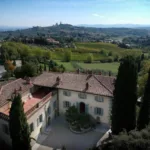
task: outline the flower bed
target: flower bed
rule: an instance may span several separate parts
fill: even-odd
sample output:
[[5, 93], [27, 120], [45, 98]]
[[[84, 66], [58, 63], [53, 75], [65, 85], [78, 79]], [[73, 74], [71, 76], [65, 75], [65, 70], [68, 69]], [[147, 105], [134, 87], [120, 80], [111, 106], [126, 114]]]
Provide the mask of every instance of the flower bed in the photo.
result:
[[91, 127], [84, 129], [86, 128], [81, 128], [79, 129], [75, 128], [70, 125], [69, 128], [72, 132], [77, 134], [81, 134], [91, 131], [92, 128]]
[[87, 132], [91, 130], [93, 126], [93, 121], [91, 119], [90, 115], [85, 113], [79, 113], [77, 109], [73, 106], [69, 108], [68, 109], [66, 112], [66, 119], [69, 124], [69, 127], [71, 131], [75, 133], [80, 134]]

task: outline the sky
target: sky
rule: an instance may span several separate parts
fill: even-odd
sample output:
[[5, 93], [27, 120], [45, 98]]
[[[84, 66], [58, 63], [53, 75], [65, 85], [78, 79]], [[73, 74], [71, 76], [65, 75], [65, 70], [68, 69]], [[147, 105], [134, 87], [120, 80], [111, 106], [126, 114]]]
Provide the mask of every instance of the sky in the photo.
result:
[[150, 0], [0, 0], [0, 26], [21, 26], [25, 27], [25, 26], [29, 27], [34, 26], [48, 26], [53, 25], [60, 22], [74, 25], [85, 24], [150, 24]]

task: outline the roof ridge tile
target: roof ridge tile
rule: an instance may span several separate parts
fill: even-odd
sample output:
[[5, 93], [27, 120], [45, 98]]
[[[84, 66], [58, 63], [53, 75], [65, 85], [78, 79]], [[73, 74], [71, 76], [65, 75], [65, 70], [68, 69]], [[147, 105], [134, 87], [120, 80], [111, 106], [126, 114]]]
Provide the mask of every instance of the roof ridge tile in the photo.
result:
[[112, 94], [114, 93], [108, 89], [102, 82], [98, 79], [97, 78], [94, 74], [93, 76], [94, 78], [107, 90]]

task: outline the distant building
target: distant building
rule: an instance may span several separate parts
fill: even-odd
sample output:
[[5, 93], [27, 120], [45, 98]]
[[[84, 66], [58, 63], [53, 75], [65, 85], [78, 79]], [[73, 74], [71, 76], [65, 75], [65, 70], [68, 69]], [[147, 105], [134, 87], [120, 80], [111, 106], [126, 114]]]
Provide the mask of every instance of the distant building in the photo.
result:
[[57, 41], [52, 38], [47, 38], [46, 40], [50, 43], [59, 44], [59, 41]]
[[110, 122], [110, 112], [112, 100], [114, 85], [113, 87], [114, 78], [106, 76], [89, 74], [60, 73], [43, 73], [43, 74], [33, 79], [27, 78], [26, 80], [22, 79], [18, 79], [3, 85], [0, 88], [0, 138], [8, 142], [12, 142], [9, 135], [8, 123], [9, 119], [9, 113], [11, 105], [11, 102], [7, 100], [11, 99], [12, 95], [16, 93], [20, 93], [22, 97], [22, 101], [24, 102], [24, 110], [27, 117], [31, 133], [31, 137], [37, 139], [41, 132], [46, 132], [47, 127], [49, 127], [53, 119], [59, 115], [63, 115], [69, 107], [75, 105], [80, 113], [87, 113], [94, 117], [97, 121], [108, 125]]

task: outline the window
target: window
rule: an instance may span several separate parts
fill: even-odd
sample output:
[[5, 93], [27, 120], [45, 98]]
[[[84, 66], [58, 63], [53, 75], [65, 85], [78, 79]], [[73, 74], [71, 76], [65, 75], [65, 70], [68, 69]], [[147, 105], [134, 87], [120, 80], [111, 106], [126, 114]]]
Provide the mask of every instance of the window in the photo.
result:
[[39, 125], [39, 118], [37, 118], [37, 128]]
[[34, 130], [34, 124], [32, 122], [30, 125], [30, 132], [33, 132]]
[[95, 110], [95, 114], [97, 115], [101, 115], [102, 117], [103, 113], [103, 109], [101, 108], [96, 107]]
[[82, 99], [86, 99], [87, 97], [88, 96], [84, 93], [80, 93], [79, 92], [78, 97]]
[[71, 92], [69, 91], [63, 91], [63, 95], [67, 96], [71, 96]]
[[51, 114], [51, 108], [50, 105], [47, 109], [47, 114]]
[[97, 95], [95, 96], [95, 100], [99, 102], [103, 102], [104, 100], [105, 99], [101, 96]]
[[53, 104], [53, 109], [57, 108], [56, 107], [56, 101], [54, 101]]
[[2, 124], [2, 128], [4, 133], [7, 134], [9, 134], [9, 129], [7, 124]]
[[63, 102], [63, 107], [66, 108], [70, 107], [70, 102], [66, 101]]
[[42, 113], [39, 117], [39, 121], [42, 122], [43, 121], [43, 117]]

